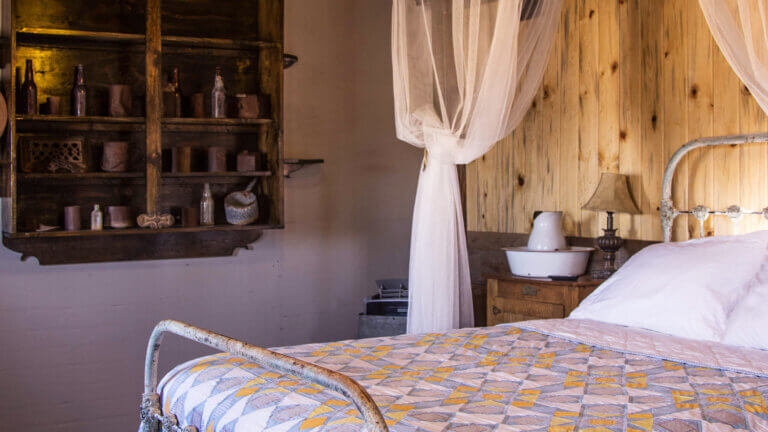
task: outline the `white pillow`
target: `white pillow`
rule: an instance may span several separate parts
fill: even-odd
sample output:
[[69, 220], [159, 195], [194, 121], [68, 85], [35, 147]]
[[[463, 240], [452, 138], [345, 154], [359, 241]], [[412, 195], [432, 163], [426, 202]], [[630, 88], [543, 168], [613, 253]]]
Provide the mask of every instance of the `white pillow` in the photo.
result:
[[728, 344], [768, 350], [768, 314], [766, 310], [768, 303], [768, 263], [764, 263], [763, 267], [759, 273], [757, 278], [751, 286], [746, 294], [737, 304], [727, 320], [722, 342]]
[[768, 253], [768, 230], [737, 236], [721, 236], [676, 243], [666, 243], [649, 246], [636, 254], [610, 278], [588, 297], [571, 313], [570, 318], [589, 319], [628, 326], [638, 327], [687, 338], [716, 341], [720, 341], [725, 331], [726, 319], [757, 274]]

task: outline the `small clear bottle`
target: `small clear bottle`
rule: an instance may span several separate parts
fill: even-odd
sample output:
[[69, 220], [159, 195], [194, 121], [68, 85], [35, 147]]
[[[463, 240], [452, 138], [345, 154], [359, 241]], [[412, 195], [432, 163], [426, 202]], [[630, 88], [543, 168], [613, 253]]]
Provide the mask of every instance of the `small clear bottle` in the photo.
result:
[[210, 188], [210, 183], [205, 183], [203, 192], [200, 203], [200, 225], [205, 226], [209, 226], [214, 225], [214, 202]]
[[96, 204], [91, 214], [91, 230], [98, 231], [103, 230], [103, 214], [100, 208], [100, 204]]
[[224, 86], [221, 68], [217, 66], [216, 70], [215, 83], [211, 96], [212, 105], [211, 114], [212, 118], [226, 118], [226, 91]]

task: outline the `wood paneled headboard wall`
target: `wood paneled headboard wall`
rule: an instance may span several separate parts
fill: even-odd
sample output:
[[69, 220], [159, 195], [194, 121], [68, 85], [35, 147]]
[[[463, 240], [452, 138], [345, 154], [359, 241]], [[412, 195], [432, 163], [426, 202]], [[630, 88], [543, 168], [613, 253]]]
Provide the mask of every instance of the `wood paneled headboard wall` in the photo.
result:
[[[644, 214], [636, 216], [621, 215], [618, 224], [622, 237], [649, 240], [662, 240], [658, 210], [664, 166], [674, 151], [691, 139], [706, 136], [768, 131], [768, 120], [721, 54], [708, 29], [697, 0], [564, 0], [562, 21], [543, 84], [528, 115], [514, 133], [485, 156], [467, 167], [467, 227], [471, 231], [528, 232], [534, 210], [564, 210], [564, 224], [569, 236], [596, 237], [605, 218], [580, 208], [595, 189], [601, 171], [628, 173], [634, 196]], [[735, 203], [760, 209], [768, 197], [768, 145], [753, 144], [740, 146], [698, 149], [684, 158], [676, 173], [673, 195], [675, 202], [723, 208]], [[704, 230], [709, 234], [732, 233], [732, 225], [727, 218], [709, 218]], [[675, 224], [674, 240], [698, 236], [699, 226], [694, 218], [687, 223]], [[763, 218], [745, 218], [741, 224], [742, 232], [768, 227]]]

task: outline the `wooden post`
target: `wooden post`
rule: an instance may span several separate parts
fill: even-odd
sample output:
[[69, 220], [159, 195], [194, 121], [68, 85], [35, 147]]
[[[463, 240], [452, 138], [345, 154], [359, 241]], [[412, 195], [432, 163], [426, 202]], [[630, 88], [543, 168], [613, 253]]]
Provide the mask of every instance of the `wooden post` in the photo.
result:
[[[16, 33], [15, 29], [16, 23], [11, 0], [2, 3], [2, 35], [7, 36], [10, 42], [7, 50], [7, 71], [3, 71], [2, 77], [6, 87], [7, 101], [7, 110], [9, 119], [15, 119], [16, 113], [16, 75]], [[8, 173], [6, 178], [10, 201], [10, 208], [4, 208], [3, 211], [10, 211], [10, 222], [8, 227], [0, 226], [0, 232], [7, 228], [12, 234], [18, 232], [18, 176], [17, 171], [19, 150], [15, 121], [9, 121], [6, 142], [9, 147], [8, 160], [4, 168]], [[6, 53], [3, 51], [3, 59], [5, 60]], [[1, 150], [0, 159], [4, 158]]]
[[149, 216], [157, 213], [160, 179], [162, 165], [161, 156], [161, 102], [160, 98], [161, 88], [161, 9], [160, 0], [147, 0], [146, 13], [146, 156], [147, 160], [146, 171], [146, 194], [147, 206], [146, 211]]
[[146, 68], [146, 186], [146, 213], [139, 216], [138, 223], [141, 227], [156, 229], [165, 228], [173, 225], [173, 219], [169, 214], [161, 215], [158, 208], [162, 166], [161, 83], [161, 72], [162, 68], [161, 59], [162, 44], [161, 35], [161, 0], [147, 0], [146, 13], [146, 46], [145, 50]]

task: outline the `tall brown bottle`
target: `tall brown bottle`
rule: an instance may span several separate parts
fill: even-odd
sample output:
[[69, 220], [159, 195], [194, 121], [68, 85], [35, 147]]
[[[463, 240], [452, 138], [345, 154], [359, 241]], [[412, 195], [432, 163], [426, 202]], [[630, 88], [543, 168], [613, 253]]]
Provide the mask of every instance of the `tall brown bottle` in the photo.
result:
[[170, 76], [169, 81], [163, 93], [163, 97], [164, 113], [165, 117], [181, 117], [181, 94], [179, 72], [179, 67], [174, 67]]
[[75, 69], [74, 85], [73, 86], [71, 98], [71, 111], [73, 116], [87, 116], [86, 111], [87, 89], [84, 80], [84, 69], [82, 64], [78, 64]]
[[32, 60], [28, 59], [26, 62], [25, 79], [21, 87], [20, 96], [20, 104], [19, 106], [21, 114], [37, 114], [38, 110], [37, 95], [37, 88], [34, 79]]

